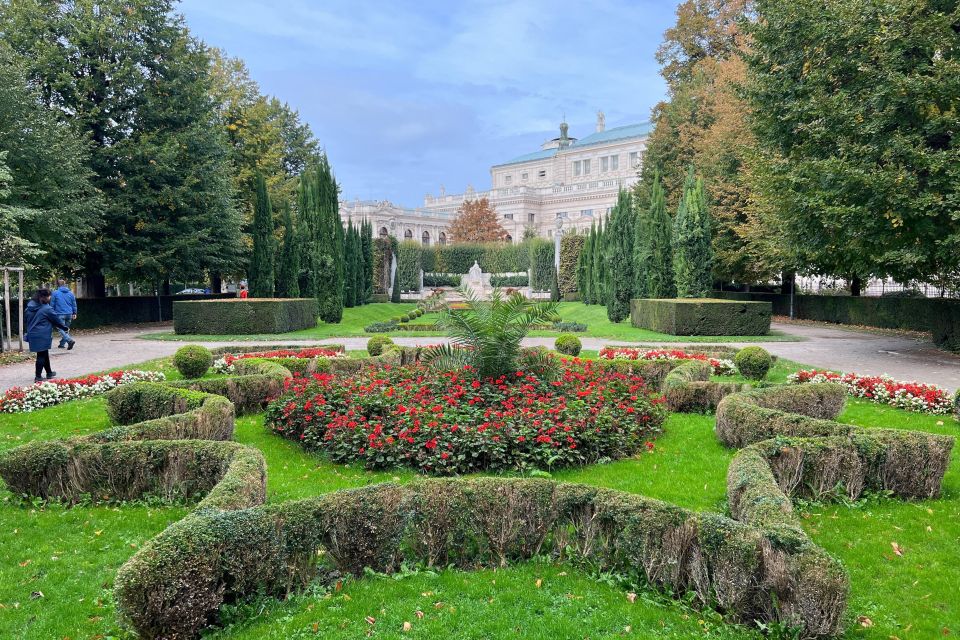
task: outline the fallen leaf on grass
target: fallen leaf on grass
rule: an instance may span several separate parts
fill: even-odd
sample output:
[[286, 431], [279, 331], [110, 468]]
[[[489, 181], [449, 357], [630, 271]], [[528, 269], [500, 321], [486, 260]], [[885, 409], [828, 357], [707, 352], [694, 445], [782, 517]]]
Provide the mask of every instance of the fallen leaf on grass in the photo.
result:
[[409, 621], [405, 621], [402, 626], [403, 633], [404, 632], [408, 632], [412, 630], [412, 625]]
[[425, 615], [423, 611], [419, 610], [418, 609], [415, 613], [415, 614], [418, 619], [423, 619], [424, 615]]
[[903, 551], [899, 544], [895, 541], [890, 543], [894, 552], [897, 556], [903, 556]]
[[859, 616], [857, 620], [858, 624], [862, 627], [867, 628], [873, 627], [873, 621], [869, 618], [865, 616]]
[[636, 593], [631, 592], [626, 594], [627, 599], [630, 603], [634, 603], [637, 597]]
[[376, 621], [374, 617], [370, 616], [367, 616], [365, 619], [368, 624], [373, 625], [374, 625]]

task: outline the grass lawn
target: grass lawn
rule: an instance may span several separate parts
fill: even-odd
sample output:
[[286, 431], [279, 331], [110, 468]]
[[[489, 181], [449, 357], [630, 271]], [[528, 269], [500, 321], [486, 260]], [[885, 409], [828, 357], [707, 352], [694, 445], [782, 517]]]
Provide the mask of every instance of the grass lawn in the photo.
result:
[[[366, 306], [344, 309], [343, 321], [337, 324], [320, 323], [316, 328], [280, 334], [234, 335], [176, 335], [171, 332], [160, 332], [143, 335], [147, 339], [213, 342], [218, 341], [269, 340], [281, 341], [289, 339], [308, 340], [371, 335], [364, 332], [364, 327], [374, 322], [385, 321], [392, 317], [407, 313], [416, 307], [411, 303], [373, 303]], [[559, 313], [563, 321], [576, 322], [588, 325], [587, 332], [578, 335], [627, 341], [695, 342], [732, 342], [797, 341], [799, 338], [775, 330], [765, 336], [675, 336], [633, 327], [628, 320], [620, 323], [612, 323], [607, 319], [605, 307], [574, 302], [566, 302], [559, 305]], [[439, 331], [421, 332], [395, 331], [381, 335], [396, 336], [416, 336], [439, 335]], [[436, 322], [438, 314], [426, 314], [413, 322], [417, 324]], [[530, 336], [557, 336], [557, 331], [534, 331]]]
[[[562, 565], [554, 566], [534, 561], [500, 571], [413, 571], [389, 577], [373, 576], [347, 580], [340, 591], [317, 590], [282, 602], [266, 599], [225, 611], [229, 625], [209, 636], [218, 639], [354, 638], [366, 636], [389, 638], [692, 638], [760, 639], [756, 630], [722, 624], [715, 612], [697, 612], [632, 585]], [[110, 592], [116, 569], [145, 541], [185, 514], [187, 506], [144, 503], [98, 506], [19, 505], [6, 491], [0, 492], [0, 638], [128, 638], [117, 626]], [[813, 539], [840, 558], [851, 573], [850, 625], [846, 637], [876, 640], [951, 637], [960, 632], [960, 566], [957, 562], [960, 539], [960, 459], [955, 451], [939, 500], [908, 502], [873, 496], [852, 504], [803, 505], [804, 524]], [[713, 416], [671, 414], [653, 451], [629, 460], [555, 473], [557, 479], [594, 484], [656, 497], [693, 509], [724, 511], [726, 469], [733, 452], [721, 446], [713, 434]], [[333, 464], [265, 431], [260, 415], [237, 419], [237, 440], [261, 449], [268, 460], [268, 500], [283, 501], [386, 480], [409, 481], [415, 474], [406, 470], [375, 472]], [[108, 426], [103, 398], [70, 402], [31, 414], [0, 415], [0, 448], [7, 449], [27, 441], [88, 433]], [[857, 400], [850, 402], [840, 420], [864, 426], [912, 429], [956, 435], [960, 428], [951, 418], [914, 414]], [[798, 364], [780, 359], [770, 377], [781, 381]], [[632, 604], [625, 595], [632, 590], [641, 594]], [[901, 548], [903, 556], [893, 553], [893, 541]], [[412, 624], [410, 632], [402, 632], [404, 621]], [[164, 360], [148, 365], [166, 369]]]

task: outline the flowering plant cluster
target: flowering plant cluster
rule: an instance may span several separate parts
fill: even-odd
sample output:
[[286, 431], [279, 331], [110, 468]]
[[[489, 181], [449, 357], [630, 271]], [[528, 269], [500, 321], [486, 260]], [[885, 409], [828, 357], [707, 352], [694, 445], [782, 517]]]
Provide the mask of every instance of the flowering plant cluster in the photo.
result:
[[344, 356], [344, 352], [332, 350], [327, 348], [307, 348], [300, 350], [283, 349], [268, 351], [237, 354], [228, 354], [213, 363], [213, 370], [217, 373], [229, 373], [234, 371], [233, 364], [238, 360], [254, 358], [288, 358], [301, 359], [326, 358], [336, 358]]
[[713, 358], [701, 353], [687, 352], [681, 349], [640, 349], [628, 347], [605, 347], [599, 353], [600, 357], [609, 359], [648, 360], [695, 360], [708, 361], [712, 367], [714, 375], [733, 375], [738, 372], [733, 361], [728, 359]]
[[7, 413], [31, 412], [46, 407], [76, 399], [90, 397], [102, 394], [122, 385], [143, 381], [157, 382], [166, 379], [162, 372], [150, 371], [128, 370], [114, 372], [103, 375], [92, 375], [71, 379], [61, 379], [39, 382], [27, 387], [15, 387], [6, 391], [0, 399], [0, 412]]
[[288, 379], [285, 393], [267, 408], [267, 425], [278, 434], [327, 453], [335, 462], [359, 462], [368, 468], [408, 466], [430, 473], [450, 474], [484, 470], [510, 470], [587, 464], [631, 455], [654, 447], [651, 441], [659, 431], [666, 413], [662, 397], [649, 391], [641, 377], [594, 368], [589, 361], [566, 360], [555, 377], [520, 370], [494, 378], [480, 379], [471, 365], [455, 371], [435, 371], [422, 366], [369, 368], [347, 378], [322, 374]]
[[810, 369], [797, 372], [788, 376], [788, 382], [795, 384], [829, 382], [835, 382], [844, 385], [850, 395], [910, 411], [938, 414], [949, 414], [952, 409], [952, 400], [948, 391], [935, 385], [916, 382], [897, 381], [887, 375], [875, 376], [862, 376], [852, 373], [844, 374], [823, 370]]

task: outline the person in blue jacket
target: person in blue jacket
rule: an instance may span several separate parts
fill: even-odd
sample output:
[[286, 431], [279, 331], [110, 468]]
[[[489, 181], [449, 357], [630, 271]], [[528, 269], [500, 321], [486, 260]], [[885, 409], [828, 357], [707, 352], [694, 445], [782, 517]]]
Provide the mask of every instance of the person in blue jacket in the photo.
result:
[[52, 332], [54, 328], [65, 330], [68, 329], [61, 321], [50, 305], [51, 294], [48, 288], [40, 288], [28, 303], [24, 312], [25, 340], [30, 344], [30, 351], [36, 353], [35, 382], [43, 381], [42, 374], [45, 370], [47, 379], [54, 379], [57, 373], [51, 370], [49, 351], [52, 345]]
[[58, 316], [62, 324], [66, 326], [68, 330], [58, 329], [61, 337], [57, 348], [64, 348], [65, 345], [72, 349], [75, 342], [69, 334], [69, 330], [72, 320], [75, 320], [77, 316], [77, 304], [75, 296], [66, 284], [66, 280], [60, 279], [57, 282], [57, 289], [53, 292], [50, 303], [53, 310]]

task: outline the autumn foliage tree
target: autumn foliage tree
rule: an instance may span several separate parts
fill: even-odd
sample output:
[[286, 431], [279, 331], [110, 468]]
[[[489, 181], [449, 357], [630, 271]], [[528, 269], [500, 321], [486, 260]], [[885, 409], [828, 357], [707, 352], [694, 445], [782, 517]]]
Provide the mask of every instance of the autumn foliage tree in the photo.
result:
[[481, 198], [477, 200], [465, 200], [458, 210], [457, 214], [449, 229], [455, 243], [469, 243], [502, 241], [506, 239], [508, 233], [499, 223], [495, 209], [489, 202], [487, 198]]

